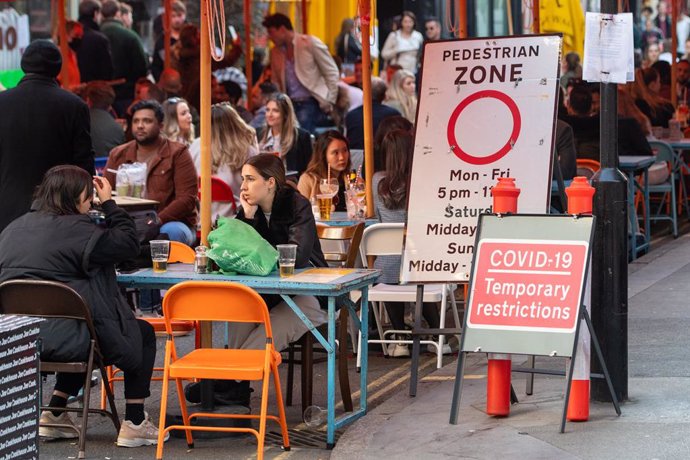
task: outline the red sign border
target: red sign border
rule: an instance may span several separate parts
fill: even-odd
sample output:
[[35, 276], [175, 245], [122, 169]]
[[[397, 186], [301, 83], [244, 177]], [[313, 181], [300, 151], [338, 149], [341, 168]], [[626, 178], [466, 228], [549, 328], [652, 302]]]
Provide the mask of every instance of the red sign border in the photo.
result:
[[[519, 109], [515, 101], [506, 94], [496, 90], [482, 90], [472, 94], [462, 100], [454, 110], [449, 119], [447, 130], [447, 138], [451, 149], [458, 158], [470, 164], [477, 165], [484, 165], [492, 163], [500, 159], [504, 156], [512, 149], [518, 138], [521, 130], [521, 117]], [[463, 110], [471, 103], [482, 98], [494, 98], [504, 103], [510, 111], [513, 119], [513, 128], [510, 136], [505, 145], [496, 152], [490, 155], [482, 157], [476, 157], [462, 150], [458, 144], [455, 135], [455, 127], [458, 119]]]

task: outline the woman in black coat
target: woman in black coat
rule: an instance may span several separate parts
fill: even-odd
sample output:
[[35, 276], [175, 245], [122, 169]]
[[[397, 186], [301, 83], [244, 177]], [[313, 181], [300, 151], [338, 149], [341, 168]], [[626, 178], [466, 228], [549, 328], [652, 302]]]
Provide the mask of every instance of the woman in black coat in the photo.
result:
[[[117, 442], [119, 446], [133, 447], [157, 443], [158, 431], [144, 413], [144, 399], [150, 395], [150, 382], [156, 351], [156, 342], [152, 326], [145, 321], [137, 320], [119, 292], [114, 264], [138, 256], [139, 246], [135, 225], [131, 217], [111, 200], [111, 184], [101, 178], [91, 176], [80, 167], [63, 165], [49, 169], [36, 193], [32, 211], [14, 220], [0, 235], [0, 281], [15, 279], [36, 279], [57, 281], [72, 287], [83, 297], [90, 309], [102, 355], [106, 364], [115, 364], [124, 371], [126, 411]], [[86, 330], [74, 320], [49, 320], [41, 324], [42, 359], [60, 361], [86, 360], [90, 339]], [[69, 396], [77, 395], [86, 377], [82, 374], [58, 374], [50, 406], [65, 407]], [[106, 220], [105, 228], [96, 225], [87, 214], [91, 207], [94, 188], [101, 202]], [[51, 438], [75, 438], [77, 432], [68, 428], [40, 426], [39, 436]], [[74, 425], [67, 412], [47, 411], [41, 414], [41, 422]]]
[[[248, 159], [242, 169], [241, 206], [236, 218], [251, 226], [273, 246], [280, 244], [297, 244], [295, 267], [299, 269], [312, 266], [321, 267], [327, 266], [316, 231], [316, 226], [310, 203], [292, 186], [286, 182], [283, 162], [273, 154], [260, 154]], [[269, 309], [275, 350], [281, 351], [308, 331], [307, 327], [280, 296], [263, 296]], [[263, 327], [253, 323], [231, 323], [229, 348], [260, 349], [265, 348], [265, 332]], [[214, 391], [216, 400], [222, 403], [248, 405], [251, 391], [249, 381], [216, 381]], [[299, 295], [291, 298], [303, 313], [316, 327], [327, 322], [327, 313], [321, 309], [319, 302], [314, 296]], [[190, 384], [184, 392], [189, 402], [198, 402], [200, 398], [199, 385]]]
[[298, 121], [291, 100], [286, 94], [276, 93], [268, 97], [266, 105], [266, 124], [259, 135], [259, 144], [261, 152], [276, 154], [281, 158], [287, 171], [296, 171], [299, 175], [305, 171], [312, 155], [312, 141], [310, 133], [298, 127]]

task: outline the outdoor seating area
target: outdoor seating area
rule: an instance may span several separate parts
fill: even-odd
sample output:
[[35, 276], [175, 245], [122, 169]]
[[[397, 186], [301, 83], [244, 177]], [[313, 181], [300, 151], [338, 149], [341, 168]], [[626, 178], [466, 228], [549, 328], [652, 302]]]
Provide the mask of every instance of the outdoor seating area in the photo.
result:
[[685, 358], [690, 262], [690, 0], [484, 0], [8, 0], [0, 9], [0, 370], [0, 458], [252, 459], [509, 458], [686, 458], [684, 399], [690, 368]]

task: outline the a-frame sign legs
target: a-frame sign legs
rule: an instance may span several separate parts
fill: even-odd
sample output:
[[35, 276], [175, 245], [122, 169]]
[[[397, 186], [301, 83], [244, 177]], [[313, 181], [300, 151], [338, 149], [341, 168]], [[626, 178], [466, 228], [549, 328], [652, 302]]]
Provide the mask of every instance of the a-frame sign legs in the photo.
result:
[[[597, 337], [586, 309], [584, 306], [581, 310], [581, 319], [584, 319], [591, 336], [592, 342], [598, 359], [602, 366], [603, 373], [607, 383], [615, 410], [618, 416], [622, 414], [620, 408], [607, 367], [602, 354]], [[464, 374], [465, 356], [467, 352], [460, 351], [459, 355], [454, 385], [449, 424], [457, 424], [458, 415]], [[563, 433], [565, 429], [567, 410], [571, 387], [579, 335], [580, 321], [578, 324], [575, 336], [574, 346], [567, 377], [567, 384], [560, 428], [560, 432]]]

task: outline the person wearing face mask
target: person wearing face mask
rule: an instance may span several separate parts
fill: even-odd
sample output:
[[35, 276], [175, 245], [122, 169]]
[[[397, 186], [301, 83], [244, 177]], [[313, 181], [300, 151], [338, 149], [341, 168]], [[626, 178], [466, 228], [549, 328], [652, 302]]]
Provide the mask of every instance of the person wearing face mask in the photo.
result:
[[319, 185], [321, 180], [329, 177], [337, 179], [339, 187], [337, 195], [333, 199], [336, 211], [346, 211], [345, 196], [345, 178], [351, 168], [351, 159], [347, 139], [335, 129], [323, 133], [317, 138], [311, 160], [305, 172], [300, 178], [297, 187], [301, 194], [308, 199], [314, 198], [321, 193]]

